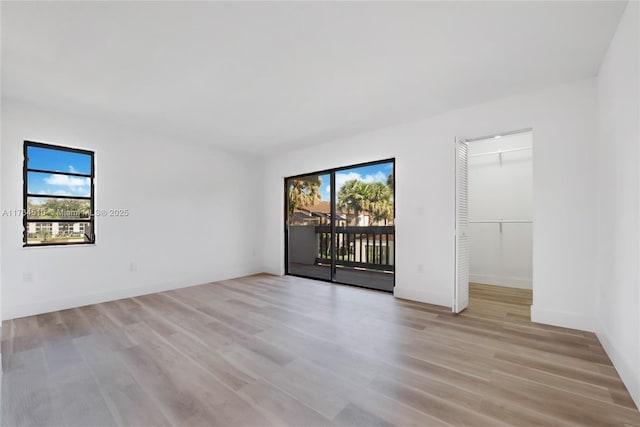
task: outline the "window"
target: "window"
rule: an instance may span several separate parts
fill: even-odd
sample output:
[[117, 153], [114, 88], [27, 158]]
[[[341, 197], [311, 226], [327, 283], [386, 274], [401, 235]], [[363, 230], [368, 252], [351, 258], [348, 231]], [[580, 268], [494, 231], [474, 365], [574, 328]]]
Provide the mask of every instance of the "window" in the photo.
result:
[[94, 220], [94, 152], [29, 141], [24, 141], [23, 189], [24, 197], [23, 206], [24, 246], [45, 246], [95, 243]]

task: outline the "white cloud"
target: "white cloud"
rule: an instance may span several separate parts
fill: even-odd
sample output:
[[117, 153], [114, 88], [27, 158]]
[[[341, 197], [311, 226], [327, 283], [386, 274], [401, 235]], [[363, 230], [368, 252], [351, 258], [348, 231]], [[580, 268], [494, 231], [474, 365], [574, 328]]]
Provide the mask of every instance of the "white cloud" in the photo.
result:
[[[88, 178], [68, 176], [68, 175], [53, 174], [43, 179], [45, 183], [52, 186], [65, 187], [67, 188], [57, 190], [53, 193], [54, 195], [67, 196], [88, 196], [89, 194], [90, 179]], [[51, 195], [51, 192], [47, 193]]]
[[[64, 190], [56, 190], [57, 191], [53, 192], [53, 195], [66, 196], [71, 196], [72, 194]], [[40, 190], [37, 194], [44, 195], [50, 195], [52, 194], [44, 190]]]
[[71, 187], [80, 187], [89, 186], [90, 183], [89, 178], [74, 177], [66, 175], [53, 174], [43, 180], [50, 185], [62, 186]]
[[379, 182], [386, 183], [387, 178], [387, 174], [381, 171], [378, 171], [374, 174], [368, 174], [364, 176], [356, 172], [340, 173], [336, 173], [336, 189], [339, 190], [343, 186], [345, 182], [356, 179], [358, 179], [366, 183]]
[[78, 173], [76, 169], [72, 166], [74, 165], [69, 165], [69, 172], [74, 173]]

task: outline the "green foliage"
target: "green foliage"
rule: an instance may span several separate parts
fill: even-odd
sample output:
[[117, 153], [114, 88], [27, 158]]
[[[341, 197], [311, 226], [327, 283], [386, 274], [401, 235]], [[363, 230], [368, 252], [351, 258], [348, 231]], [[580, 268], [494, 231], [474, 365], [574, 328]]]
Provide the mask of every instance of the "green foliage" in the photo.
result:
[[288, 180], [289, 189], [288, 206], [288, 217], [290, 221], [293, 219], [293, 214], [296, 209], [314, 205], [321, 200], [320, 188], [322, 184], [322, 180], [320, 176], [309, 176], [305, 177]]
[[38, 233], [38, 237], [42, 240], [40, 241], [46, 242], [51, 235], [51, 231], [45, 228], [41, 228]]
[[[361, 212], [368, 212], [371, 216], [373, 222], [379, 223], [384, 221], [385, 225], [388, 221], [393, 219], [393, 193], [390, 187], [380, 182], [366, 183], [357, 179], [346, 181], [338, 193], [338, 206], [349, 214], [353, 211], [355, 222]], [[388, 177], [387, 182], [390, 182]]]
[[388, 221], [393, 219], [393, 194], [391, 189], [386, 185], [380, 182], [375, 182], [370, 184], [369, 183], [368, 200], [368, 210], [371, 214], [374, 222], [378, 223], [384, 221], [385, 225]]
[[41, 204], [35, 204], [28, 200], [27, 213], [29, 218], [38, 219], [55, 219], [66, 218], [70, 219], [81, 218], [89, 218], [90, 214], [90, 202], [86, 200], [62, 199], [47, 199]]
[[342, 209], [349, 213], [353, 211], [355, 219], [357, 218], [360, 212], [367, 210], [369, 199], [369, 185], [357, 179], [353, 179], [345, 182], [338, 192], [338, 206]]

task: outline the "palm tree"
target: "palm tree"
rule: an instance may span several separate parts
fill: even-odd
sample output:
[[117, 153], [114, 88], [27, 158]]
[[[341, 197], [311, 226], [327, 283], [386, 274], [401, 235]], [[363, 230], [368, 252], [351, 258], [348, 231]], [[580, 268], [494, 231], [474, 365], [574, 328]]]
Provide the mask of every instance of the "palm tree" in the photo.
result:
[[320, 176], [314, 175], [304, 177], [291, 179], [288, 182], [288, 220], [292, 222], [294, 210], [302, 207], [314, 205], [321, 200], [320, 188], [322, 184], [322, 180]]
[[48, 230], [48, 228], [42, 227], [38, 233], [39, 238], [40, 236], [41, 241], [46, 242], [51, 235], [51, 231]]
[[376, 182], [369, 184], [368, 203], [368, 209], [373, 217], [373, 221], [376, 222], [384, 221], [385, 225], [393, 218], [393, 196], [392, 191], [386, 184], [379, 182]]
[[369, 197], [368, 198], [369, 190], [369, 185], [357, 179], [353, 179], [345, 182], [338, 192], [338, 206], [341, 208], [346, 210], [348, 215], [352, 209], [353, 210], [354, 216], [354, 221], [357, 223], [359, 213], [368, 209]]

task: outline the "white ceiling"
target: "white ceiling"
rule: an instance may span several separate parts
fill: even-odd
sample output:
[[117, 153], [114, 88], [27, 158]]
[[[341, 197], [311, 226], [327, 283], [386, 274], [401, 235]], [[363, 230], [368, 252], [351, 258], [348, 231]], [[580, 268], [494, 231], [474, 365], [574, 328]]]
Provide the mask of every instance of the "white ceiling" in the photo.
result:
[[177, 137], [201, 141], [236, 150], [260, 154], [390, 125], [533, 88], [595, 76], [626, 4], [622, 2], [380, 2], [257, 3], [239, 2], [2, 2], [2, 96], [67, 109], [80, 110]]

